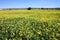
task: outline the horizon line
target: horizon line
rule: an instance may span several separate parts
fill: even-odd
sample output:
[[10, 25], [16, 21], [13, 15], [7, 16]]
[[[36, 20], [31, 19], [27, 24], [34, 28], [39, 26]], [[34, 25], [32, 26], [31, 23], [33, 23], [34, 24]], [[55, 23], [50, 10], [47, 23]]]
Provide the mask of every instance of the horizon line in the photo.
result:
[[[30, 7], [33, 8], [60, 8], [60, 7]], [[20, 7], [21, 9], [24, 8], [30, 8], [28, 7]], [[8, 8], [0, 8], [1, 9], [10, 9]], [[18, 6], [17, 8], [19, 8]], [[11, 6], [11, 8], [12, 8], [12, 7]]]

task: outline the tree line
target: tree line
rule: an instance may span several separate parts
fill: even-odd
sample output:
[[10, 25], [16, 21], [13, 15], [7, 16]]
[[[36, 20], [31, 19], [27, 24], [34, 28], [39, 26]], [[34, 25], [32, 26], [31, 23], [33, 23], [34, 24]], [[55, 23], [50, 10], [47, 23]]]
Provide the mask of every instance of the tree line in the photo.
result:
[[30, 10], [34, 9], [43, 10], [60, 10], [60, 8], [33, 8], [30, 7], [26, 8], [6, 8], [1, 10]]

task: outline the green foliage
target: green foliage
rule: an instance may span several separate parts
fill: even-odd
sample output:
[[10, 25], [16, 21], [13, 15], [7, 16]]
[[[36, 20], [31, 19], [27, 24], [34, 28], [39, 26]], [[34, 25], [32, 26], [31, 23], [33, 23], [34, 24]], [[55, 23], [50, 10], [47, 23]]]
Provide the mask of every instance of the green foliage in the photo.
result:
[[0, 40], [60, 40], [60, 21], [59, 20], [57, 21], [58, 20], [52, 21], [54, 20], [44, 22], [38, 21], [34, 20], [36, 19], [24, 18], [18, 18], [10, 19], [6, 19], [2, 18], [4, 19], [0, 19]]

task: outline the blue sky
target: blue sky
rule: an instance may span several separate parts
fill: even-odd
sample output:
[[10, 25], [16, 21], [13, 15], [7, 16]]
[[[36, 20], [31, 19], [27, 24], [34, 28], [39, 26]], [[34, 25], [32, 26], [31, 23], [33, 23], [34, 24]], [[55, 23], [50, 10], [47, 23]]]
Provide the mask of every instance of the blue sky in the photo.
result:
[[44, 7], [45, 8], [49, 8], [60, 7], [60, 0], [0, 0], [0, 8], [25, 8], [29, 7], [38, 8]]

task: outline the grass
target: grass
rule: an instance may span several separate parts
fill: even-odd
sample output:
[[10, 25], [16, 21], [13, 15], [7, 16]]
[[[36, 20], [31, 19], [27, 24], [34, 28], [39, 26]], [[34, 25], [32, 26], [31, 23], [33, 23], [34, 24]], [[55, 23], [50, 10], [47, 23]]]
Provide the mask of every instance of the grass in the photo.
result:
[[60, 11], [59, 13], [60, 10], [0, 10], [0, 40], [60, 40]]

